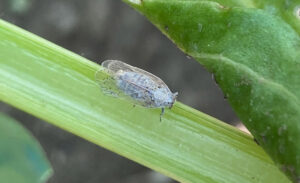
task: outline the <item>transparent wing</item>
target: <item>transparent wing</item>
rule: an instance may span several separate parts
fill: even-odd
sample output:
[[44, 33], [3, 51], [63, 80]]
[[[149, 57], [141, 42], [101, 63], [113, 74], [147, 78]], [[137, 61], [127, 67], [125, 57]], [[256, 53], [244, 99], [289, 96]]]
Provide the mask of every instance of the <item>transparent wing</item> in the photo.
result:
[[101, 63], [102, 66], [115, 73], [121, 70], [125, 71], [126, 72], [134, 72], [142, 74], [147, 76], [153, 80], [156, 86], [152, 86], [155, 87], [167, 87], [167, 85], [158, 77], [146, 71], [136, 67], [134, 67], [121, 61], [115, 60], [107, 60]]
[[124, 94], [119, 89], [116, 84], [116, 80], [113, 73], [107, 69], [103, 68], [99, 70], [95, 73], [95, 79], [97, 83], [98, 83], [101, 90], [103, 94], [115, 97], [122, 97]]
[[121, 61], [115, 60], [105, 60], [107, 61], [103, 61], [101, 65], [105, 68], [106, 68], [112, 72], [115, 73], [121, 70], [131, 72], [133, 72], [133, 67]]
[[142, 74], [147, 76], [153, 80], [156, 86], [157, 87], [159, 88], [166, 87], [168, 88], [166, 84], [158, 77], [146, 71], [136, 67], [132, 67], [132, 68], [134, 72]]
[[[118, 79], [113, 72], [105, 68], [102, 68], [95, 73], [95, 81], [98, 83], [101, 90], [103, 94], [109, 96], [127, 100], [132, 103], [138, 105], [142, 105], [143, 107], [143, 101], [135, 100], [131, 97], [127, 95], [118, 87], [117, 83], [117, 79]], [[136, 92], [136, 95], [138, 95], [138, 92]]]

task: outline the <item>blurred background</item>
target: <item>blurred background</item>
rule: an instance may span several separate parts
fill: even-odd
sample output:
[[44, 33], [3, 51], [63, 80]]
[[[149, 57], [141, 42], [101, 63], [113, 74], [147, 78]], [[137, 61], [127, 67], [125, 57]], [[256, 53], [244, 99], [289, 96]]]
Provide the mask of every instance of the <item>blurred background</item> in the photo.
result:
[[[0, 0], [0, 18], [12, 23], [44, 38], [93, 61], [99, 63], [107, 59], [118, 59], [153, 73], [163, 79], [173, 92], [179, 91], [179, 101], [230, 124], [236, 124], [238, 119], [225, 99], [222, 92], [215, 83], [211, 74], [206, 71], [203, 67], [194, 60], [188, 57], [182, 52], [144, 17], [119, 0]], [[6, 113], [21, 122], [38, 139], [54, 169], [54, 175], [50, 178], [49, 183], [97, 183], [101, 182], [110, 183], [170, 183], [174, 181], [162, 175], [73, 135], [8, 105], [0, 103], [0, 112]]]

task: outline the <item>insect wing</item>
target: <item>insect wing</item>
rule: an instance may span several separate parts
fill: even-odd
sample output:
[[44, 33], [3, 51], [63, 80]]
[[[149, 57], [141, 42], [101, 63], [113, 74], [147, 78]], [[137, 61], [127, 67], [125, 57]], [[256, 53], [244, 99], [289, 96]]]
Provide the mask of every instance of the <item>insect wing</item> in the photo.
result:
[[153, 107], [153, 89], [152, 87], [156, 84], [149, 77], [139, 73], [133, 72], [122, 72], [124, 71], [116, 73], [118, 74], [120, 79], [118, 83], [119, 88], [124, 91], [125, 94], [131, 98], [134, 103], [140, 105], [147, 107]]
[[105, 68], [106, 68], [110, 71], [114, 73], [118, 73], [116, 72], [123, 70], [121, 71], [128, 72], [133, 72], [133, 69], [134, 67], [127, 64], [123, 62], [116, 60], [107, 60], [103, 62], [102, 63], [101, 65]]
[[120, 97], [123, 95], [122, 92], [123, 91], [120, 91], [116, 84], [116, 78], [114, 77], [114, 73], [105, 68], [103, 68], [99, 70], [95, 73], [95, 79], [97, 83], [98, 83], [103, 94], [110, 96], [116, 97]]
[[[104, 94], [128, 100], [135, 104], [140, 105], [147, 107], [157, 107], [157, 104], [153, 100], [152, 94], [160, 90], [166, 90], [167, 93], [171, 92], [165, 83], [161, 79], [154, 75], [148, 72], [138, 68], [129, 65], [121, 61], [115, 60], [106, 60], [101, 64], [104, 68], [96, 73], [96, 80], [99, 84], [101, 89]], [[103, 74], [104, 70], [107, 74]]]
[[115, 73], [122, 70], [122, 71], [127, 72], [134, 72], [142, 74], [147, 76], [153, 80], [156, 86], [159, 87], [167, 87], [167, 86], [161, 79], [154, 75], [146, 71], [136, 67], [134, 67], [121, 61], [115, 60], [107, 60], [101, 63], [102, 66]]
[[115, 97], [129, 101], [134, 104], [141, 105], [142, 105], [141, 101], [138, 101], [131, 98], [130, 96], [126, 95], [124, 91], [120, 88], [119, 87], [117, 83], [119, 82], [120, 78], [116, 76], [116, 74], [110, 70], [106, 69], [107, 68], [102, 68], [95, 73], [95, 79], [97, 83], [98, 83], [103, 94], [108, 96]]
[[153, 85], [155, 85], [151, 87], [155, 88], [167, 88], [169, 90], [168, 86], [158, 77], [146, 71], [136, 67], [132, 67], [132, 68], [134, 72], [142, 74], [150, 78], [153, 82]]

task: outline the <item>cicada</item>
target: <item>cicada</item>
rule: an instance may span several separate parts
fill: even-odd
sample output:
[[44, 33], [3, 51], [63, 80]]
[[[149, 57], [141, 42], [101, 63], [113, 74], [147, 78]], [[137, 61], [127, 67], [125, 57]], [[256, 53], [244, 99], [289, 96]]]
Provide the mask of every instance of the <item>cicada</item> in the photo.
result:
[[[103, 68], [96, 72], [95, 77], [103, 93], [110, 96], [129, 99], [134, 105], [138, 105], [149, 108], [161, 108], [160, 120], [164, 113], [164, 109], [167, 107], [172, 108], [173, 105], [177, 97], [178, 92], [172, 93], [168, 87], [161, 79], [154, 75], [148, 72], [136, 67], [132, 66], [121, 61], [115, 60], [107, 60], [101, 63]], [[108, 77], [103, 77], [102, 71], [105, 71], [108, 75]]]

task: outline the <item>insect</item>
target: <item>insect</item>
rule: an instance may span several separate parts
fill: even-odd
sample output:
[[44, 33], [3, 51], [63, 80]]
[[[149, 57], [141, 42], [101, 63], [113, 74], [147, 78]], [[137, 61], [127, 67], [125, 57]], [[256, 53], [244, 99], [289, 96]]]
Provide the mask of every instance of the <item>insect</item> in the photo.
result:
[[[148, 72], [120, 61], [116, 60], [107, 60], [101, 63], [103, 68], [96, 72], [95, 77], [103, 93], [110, 96], [128, 99], [135, 105], [143, 106], [149, 108], [161, 108], [160, 120], [164, 113], [165, 106], [171, 109], [177, 97], [178, 92], [172, 93], [168, 87], [161, 79], [154, 75]], [[104, 77], [102, 72], [104, 71], [107, 72], [108, 76]]]

